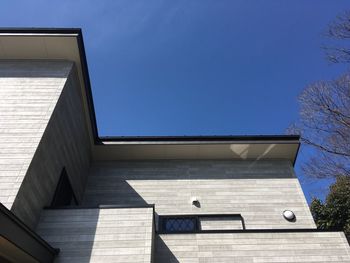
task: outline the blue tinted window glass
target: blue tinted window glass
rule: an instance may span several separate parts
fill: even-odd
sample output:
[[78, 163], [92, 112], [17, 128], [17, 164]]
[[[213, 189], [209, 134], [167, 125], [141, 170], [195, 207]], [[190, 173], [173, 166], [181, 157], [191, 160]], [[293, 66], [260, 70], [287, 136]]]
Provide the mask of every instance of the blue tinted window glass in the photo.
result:
[[164, 231], [169, 232], [192, 232], [196, 230], [196, 218], [186, 217], [180, 218], [182, 217], [175, 217], [173, 218], [164, 218], [163, 220]]

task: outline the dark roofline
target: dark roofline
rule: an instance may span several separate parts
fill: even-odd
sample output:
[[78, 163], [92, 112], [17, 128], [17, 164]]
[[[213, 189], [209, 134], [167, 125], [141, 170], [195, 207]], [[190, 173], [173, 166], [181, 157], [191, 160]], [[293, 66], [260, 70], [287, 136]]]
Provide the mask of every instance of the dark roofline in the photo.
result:
[[77, 34], [77, 41], [79, 52], [84, 83], [86, 96], [91, 123], [93, 138], [96, 145], [100, 142], [98, 133], [95, 110], [93, 100], [90, 80], [87, 61], [82, 32], [81, 28], [0, 28], [0, 34]]
[[78, 44], [81, 60], [81, 64], [84, 81], [88, 107], [92, 130], [93, 138], [96, 145], [100, 142], [97, 125], [96, 116], [93, 100], [91, 85], [89, 74], [88, 67], [85, 50], [83, 38], [81, 29], [79, 29], [78, 40]]
[[284, 141], [288, 142], [301, 140], [299, 135], [245, 135], [241, 136], [233, 135], [203, 136], [202, 135], [196, 136], [100, 136], [98, 135], [98, 131], [95, 110], [93, 100], [90, 80], [87, 61], [82, 32], [81, 28], [0, 28], [0, 33], [5, 34], [77, 34], [77, 42], [80, 54], [82, 72], [84, 80], [87, 101], [91, 123], [93, 137], [95, 144], [101, 144], [103, 141], [108, 142], [163, 142], [168, 142], [191, 141], [195, 142], [200, 141], [210, 142], [215, 141], [257, 141], [261, 142], [268, 141]]
[[81, 34], [82, 31], [81, 28], [50, 28], [30, 27], [26, 28], [16, 27], [1, 27], [0, 29], [0, 33], [9, 34], [59, 34]]
[[115, 142], [132, 142], [130, 141], [137, 142], [156, 142], [167, 141], [171, 142], [186, 141], [209, 141], [207, 142], [214, 141], [257, 141], [261, 142], [268, 141], [299, 141], [300, 137], [299, 135], [239, 135], [241, 136], [235, 135], [213, 135], [211, 136], [200, 135], [196, 136], [103, 136], [98, 138], [102, 141], [109, 142], [117, 141]]

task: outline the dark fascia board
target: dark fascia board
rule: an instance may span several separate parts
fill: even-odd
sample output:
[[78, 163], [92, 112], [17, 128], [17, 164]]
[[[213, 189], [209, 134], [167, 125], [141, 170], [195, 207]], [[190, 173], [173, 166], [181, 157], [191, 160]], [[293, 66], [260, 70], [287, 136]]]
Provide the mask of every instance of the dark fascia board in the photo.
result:
[[0, 202], [0, 220], [5, 228], [0, 231], [0, 235], [14, 244], [23, 251], [29, 255], [36, 259], [42, 259], [41, 262], [47, 262], [51, 260], [59, 253], [59, 249], [55, 249], [35, 232], [30, 228]]
[[60, 34], [65, 35], [76, 34], [80, 58], [84, 84], [85, 86], [86, 99], [87, 101], [90, 120], [91, 121], [92, 133], [95, 144], [97, 144], [100, 142], [98, 133], [95, 110], [94, 106], [90, 80], [87, 61], [82, 32], [81, 28], [0, 28], [0, 34], [17, 34], [21, 37], [21, 34], [33, 34], [33, 36], [37, 35], [46, 34], [51, 35], [49, 34], [55, 35]]
[[213, 142], [217, 141], [222, 142], [226, 141], [229, 142], [235, 142], [254, 141], [262, 143], [272, 141], [295, 142], [300, 140], [300, 135], [247, 135], [239, 136], [235, 135], [207, 136], [128, 136], [99, 136], [98, 131], [95, 111], [88, 68], [82, 32], [81, 28], [0, 28], [0, 34], [73, 34], [77, 34], [77, 41], [79, 49], [81, 64], [85, 87], [86, 97], [88, 105], [93, 137], [95, 144], [101, 145], [105, 142]]
[[26, 28], [14, 27], [4, 27], [0, 28], [0, 33], [7, 34], [81, 34], [81, 28], [50, 28], [30, 27]]
[[177, 142], [184, 141], [189, 142], [189, 141], [193, 142], [200, 141], [208, 142], [219, 141], [231, 141], [235, 142], [254, 141], [260, 142], [269, 141], [276, 141], [295, 142], [300, 140], [300, 135], [245, 135], [241, 136], [235, 135], [215, 135], [207, 136], [199, 135], [197, 136], [107, 136], [99, 137], [100, 141], [111, 142], [138, 142], [136, 141], [143, 142]]

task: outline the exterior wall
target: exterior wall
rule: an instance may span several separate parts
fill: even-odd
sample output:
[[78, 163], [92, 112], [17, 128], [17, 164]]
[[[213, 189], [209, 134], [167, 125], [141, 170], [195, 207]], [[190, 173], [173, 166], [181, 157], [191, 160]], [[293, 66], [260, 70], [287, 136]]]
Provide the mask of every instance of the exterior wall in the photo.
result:
[[43, 206], [50, 205], [62, 168], [65, 166], [78, 199], [81, 198], [84, 189], [90, 158], [90, 145], [81, 100], [80, 88], [73, 63], [66, 61], [31, 61], [0, 61], [0, 68], [0, 191], [0, 200], [20, 218], [31, 227], [35, 226]]
[[[242, 214], [247, 229], [298, 228], [316, 228], [297, 178], [295, 178], [292, 166], [288, 161], [281, 160], [247, 161], [178, 161], [118, 162], [106, 162], [94, 163], [91, 168], [83, 203], [85, 205], [112, 204], [131, 204], [135, 205], [154, 204], [157, 215], [192, 214]], [[286, 208], [295, 212], [297, 218], [296, 222], [289, 222], [283, 218], [282, 213]], [[200, 202], [200, 209], [191, 204], [191, 197], [197, 197]]]
[[[154, 262], [206, 262], [350, 262], [350, 251], [344, 235], [339, 232], [296, 231], [289, 228], [316, 228], [290, 161], [284, 160], [262, 160], [256, 161], [244, 160], [191, 160], [96, 162], [90, 168], [91, 138], [82, 100], [81, 88], [74, 63], [60, 60], [0, 60], [0, 201], [27, 225], [35, 229], [40, 236], [61, 251], [55, 262]], [[211, 233], [155, 235], [154, 210], [146, 204], [155, 204], [156, 215], [195, 214], [242, 214], [247, 229], [260, 229], [252, 231], [231, 231], [241, 227], [233, 220], [229, 222], [205, 221], [205, 229], [215, 229]], [[79, 203], [91, 206], [106, 204], [128, 206], [130, 208], [83, 208], [42, 210], [50, 204], [63, 168], [65, 168]], [[268, 157], [290, 158], [289, 153], [294, 153], [298, 144], [285, 144], [278, 150], [272, 145], [262, 143], [252, 149], [249, 144], [226, 148], [225, 156], [240, 158], [253, 155]], [[211, 145], [214, 151], [201, 150], [196, 144], [183, 151], [175, 146], [170, 155], [167, 146], [160, 143], [156, 147], [147, 145], [143, 154], [156, 159], [159, 153], [168, 158], [175, 156], [182, 157], [201, 156], [208, 157], [207, 152], [217, 156], [224, 146]], [[122, 151], [110, 151], [107, 145], [99, 145], [96, 156], [106, 158], [139, 158], [136, 148], [124, 145]], [[15, 254], [13, 248], [29, 252], [21, 243], [26, 242], [25, 236], [6, 229], [18, 238], [3, 254]], [[286, 209], [294, 211], [298, 219], [294, 222], [287, 222], [281, 214]], [[190, 200], [195, 197], [200, 201], [200, 207], [193, 206]], [[220, 233], [216, 232], [218, 222], [221, 229], [230, 229]], [[281, 229], [285, 230], [262, 231], [262, 229]], [[241, 146], [247, 151], [237, 153]], [[3, 239], [8, 244], [15, 240]], [[81, 38], [72, 42], [81, 44]], [[43, 38], [46, 49], [48, 40]], [[34, 247], [35, 253], [42, 253]]]
[[222, 218], [218, 217], [200, 217], [199, 219], [200, 229], [203, 230], [235, 230], [233, 229], [240, 230], [244, 230], [242, 222], [243, 223], [240, 219], [233, 217]]
[[109, 209], [69, 209], [47, 210], [43, 211], [40, 222], [37, 228], [37, 232], [48, 242], [54, 247], [60, 248], [60, 252], [58, 257], [55, 262], [78, 262], [82, 263], [87, 262], [151, 262], [151, 257], [154, 227], [153, 229], [153, 208], [111, 208]]
[[236, 262], [243, 263], [278, 262], [350, 262], [350, 249], [343, 232], [308, 232], [294, 233], [290, 232], [288, 233], [231, 233], [209, 234], [175, 234], [161, 235], [157, 236], [156, 241], [155, 262], [218, 262]]

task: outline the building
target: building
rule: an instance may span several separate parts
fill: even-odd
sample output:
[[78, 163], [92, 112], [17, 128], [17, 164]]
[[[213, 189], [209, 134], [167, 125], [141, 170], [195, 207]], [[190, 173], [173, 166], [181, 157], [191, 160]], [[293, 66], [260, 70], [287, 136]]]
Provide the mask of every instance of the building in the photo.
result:
[[293, 167], [299, 148], [299, 136], [219, 136], [177, 137], [98, 137], [82, 34], [79, 29], [1, 29], [0, 34], [0, 200], [0, 262], [107, 262], [334, 262], [350, 262], [350, 248], [343, 233], [317, 230]]

